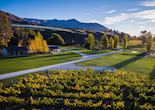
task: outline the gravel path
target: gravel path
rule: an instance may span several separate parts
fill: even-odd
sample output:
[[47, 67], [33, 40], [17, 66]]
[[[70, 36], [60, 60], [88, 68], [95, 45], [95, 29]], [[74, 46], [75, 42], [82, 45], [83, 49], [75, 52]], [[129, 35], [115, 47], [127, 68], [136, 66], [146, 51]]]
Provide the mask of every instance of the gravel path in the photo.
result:
[[78, 52], [74, 51], [71, 52], [73, 52], [81, 55], [82, 57], [81, 59], [67, 62], [53, 65], [47, 66], [36, 68], [26, 70], [15, 72], [8, 73], [2, 74], [0, 76], [0, 80], [1, 80], [14, 77], [30, 73], [43, 71], [52, 70], [78, 70], [91, 68], [92, 69], [100, 71], [106, 70], [113, 71], [116, 69], [112, 67], [104, 67], [96, 66], [98, 67], [88, 66], [82, 66], [82, 67], [75, 64], [76, 63], [89, 60], [91, 59], [100, 58], [100, 57], [114, 54], [122, 52], [124, 50], [118, 50], [120, 51], [111, 52], [102, 54], [88, 55]]

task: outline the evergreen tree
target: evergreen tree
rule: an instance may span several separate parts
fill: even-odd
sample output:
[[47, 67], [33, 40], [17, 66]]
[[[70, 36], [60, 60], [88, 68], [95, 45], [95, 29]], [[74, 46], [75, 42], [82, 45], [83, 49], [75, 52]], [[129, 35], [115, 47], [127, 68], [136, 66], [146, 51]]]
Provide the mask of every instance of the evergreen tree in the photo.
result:
[[88, 39], [89, 49], [94, 49], [95, 45], [95, 39], [93, 34], [91, 33], [88, 34]]
[[48, 40], [48, 44], [57, 45], [64, 45], [65, 43], [65, 42], [61, 35], [57, 34], [58, 33], [53, 33], [52, 35]]
[[102, 34], [101, 41], [102, 45], [102, 49], [107, 49], [108, 47], [108, 38], [106, 34], [104, 34], [103, 36]]
[[88, 48], [89, 48], [88, 38], [84, 38], [85, 47]]
[[119, 37], [120, 36], [116, 35], [114, 37], [114, 48], [117, 49], [119, 44]]
[[28, 40], [29, 40], [28, 36], [29, 34], [28, 30], [25, 30], [27, 29], [17, 27], [16, 29], [15, 27], [14, 33], [16, 37], [15, 39], [16, 39], [18, 47], [27, 46]]
[[97, 40], [95, 40], [95, 47], [94, 47], [97, 51], [99, 48], [99, 41]]
[[110, 48], [113, 49], [114, 49], [114, 40], [111, 36], [110, 41]]
[[0, 13], [0, 45], [1, 47], [6, 46], [8, 46], [8, 41], [9, 43], [12, 36], [11, 24], [10, 23], [8, 19], [8, 16], [6, 14]]

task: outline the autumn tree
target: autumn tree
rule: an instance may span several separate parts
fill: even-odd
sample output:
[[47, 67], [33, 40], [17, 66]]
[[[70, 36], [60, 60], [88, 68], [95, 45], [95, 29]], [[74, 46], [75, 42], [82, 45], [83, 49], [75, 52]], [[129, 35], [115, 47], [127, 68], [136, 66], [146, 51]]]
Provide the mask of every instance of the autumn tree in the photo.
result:
[[57, 34], [58, 33], [53, 33], [52, 35], [48, 40], [48, 44], [57, 45], [64, 45], [65, 43], [65, 42], [61, 35]]
[[101, 41], [102, 45], [102, 49], [107, 49], [108, 47], [108, 38], [106, 34], [104, 34], [103, 36], [102, 34]]
[[114, 37], [114, 48], [117, 49], [119, 44], [119, 37], [120, 36], [116, 35]]
[[88, 39], [89, 49], [94, 49], [95, 45], [95, 39], [93, 34], [91, 33], [88, 34]]
[[43, 39], [43, 37], [40, 32], [36, 32], [38, 33], [36, 34], [34, 39], [31, 39], [29, 43], [29, 47], [30, 53], [44, 53], [49, 51], [48, 48], [47, 42]]
[[122, 42], [123, 44], [123, 48], [126, 49], [127, 49], [128, 45], [128, 38], [126, 34], [124, 34], [123, 37], [123, 42]]
[[12, 36], [11, 24], [10, 23], [8, 19], [8, 16], [6, 14], [0, 13], [0, 45], [1, 47], [6, 46], [8, 46], [8, 41], [9, 43]]
[[111, 36], [109, 43], [110, 43], [110, 48], [113, 49], [114, 49], [114, 40]]

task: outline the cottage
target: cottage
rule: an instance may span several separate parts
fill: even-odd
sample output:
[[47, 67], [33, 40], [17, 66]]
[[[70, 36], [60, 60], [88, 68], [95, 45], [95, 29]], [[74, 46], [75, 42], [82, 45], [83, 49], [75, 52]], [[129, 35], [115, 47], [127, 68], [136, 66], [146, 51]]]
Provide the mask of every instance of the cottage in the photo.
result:
[[61, 51], [59, 47], [60, 46], [54, 45], [48, 45], [49, 51], [50, 53], [55, 54], [60, 52]]
[[25, 47], [16, 47], [12, 46], [14, 47], [7, 47], [3, 48], [2, 52], [2, 56], [7, 57], [12, 57], [23, 56], [27, 56], [28, 54], [28, 49]]

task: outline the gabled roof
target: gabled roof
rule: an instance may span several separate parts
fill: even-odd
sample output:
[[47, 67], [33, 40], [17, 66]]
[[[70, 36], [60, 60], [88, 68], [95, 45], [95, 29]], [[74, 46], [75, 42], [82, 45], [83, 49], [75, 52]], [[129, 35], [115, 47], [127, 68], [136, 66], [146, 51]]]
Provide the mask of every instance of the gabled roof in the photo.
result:
[[25, 51], [29, 50], [25, 47], [19, 47], [14, 46], [10, 47], [6, 47], [5, 49], [9, 51]]
[[60, 49], [59, 46], [55, 45], [49, 45], [47, 46], [51, 49]]

